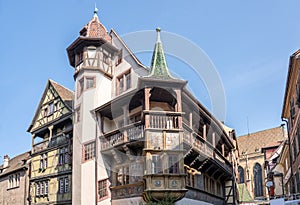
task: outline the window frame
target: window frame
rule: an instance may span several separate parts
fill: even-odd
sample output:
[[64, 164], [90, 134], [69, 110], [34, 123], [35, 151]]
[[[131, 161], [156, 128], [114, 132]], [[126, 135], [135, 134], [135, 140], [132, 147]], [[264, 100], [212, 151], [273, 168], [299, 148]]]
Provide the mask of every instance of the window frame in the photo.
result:
[[[94, 140], [87, 142], [82, 145], [82, 162], [86, 162], [90, 160], [93, 160], [96, 156], [96, 141]], [[91, 147], [88, 146], [93, 146]]]
[[[98, 180], [97, 187], [97, 197], [98, 201], [101, 201], [109, 197], [109, 193], [108, 189], [109, 181], [108, 179], [101, 179], [103, 180]], [[100, 193], [101, 191], [101, 195]]]
[[77, 98], [79, 98], [82, 94], [84, 91], [84, 76], [80, 78], [77, 83]]
[[[84, 81], [85, 86], [84, 90], [87, 90], [92, 89], [96, 87], [96, 76], [85, 76], [84, 79], [85, 83]], [[92, 79], [93, 81], [92, 87], [91, 85], [89, 88], [88, 80], [89, 80]]]
[[[116, 95], [119, 95], [125, 92], [131, 88], [132, 88], [132, 68], [129, 68], [129, 69], [125, 71], [116, 77]], [[128, 80], [129, 78], [129, 82]]]

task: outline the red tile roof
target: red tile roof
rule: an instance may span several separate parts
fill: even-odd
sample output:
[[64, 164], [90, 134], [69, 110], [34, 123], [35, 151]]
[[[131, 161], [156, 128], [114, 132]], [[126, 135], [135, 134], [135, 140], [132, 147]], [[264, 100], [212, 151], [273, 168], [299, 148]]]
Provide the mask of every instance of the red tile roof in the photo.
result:
[[[28, 166], [29, 165], [25, 162], [30, 159], [30, 151], [23, 153], [9, 160], [8, 167], [7, 166], [1, 174], [0, 172], [0, 177], [8, 174], [18, 170], [22, 168], [27, 168]], [[0, 169], [3, 169], [3, 165], [2, 166], [1, 164]]]
[[277, 127], [273, 128], [245, 135], [238, 137], [237, 140], [239, 149], [239, 153], [242, 154], [242, 152], [251, 153], [255, 152], [257, 149], [261, 150], [261, 148], [268, 146], [273, 146], [271, 145], [279, 144], [280, 141], [284, 140], [284, 137], [282, 127]]

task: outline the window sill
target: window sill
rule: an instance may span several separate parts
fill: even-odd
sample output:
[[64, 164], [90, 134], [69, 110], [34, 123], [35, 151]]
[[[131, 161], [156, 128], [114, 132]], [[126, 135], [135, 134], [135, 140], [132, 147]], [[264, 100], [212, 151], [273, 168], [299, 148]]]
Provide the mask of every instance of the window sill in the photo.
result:
[[7, 191], [19, 188], [20, 186], [19, 185], [14, 187], [8, 188], [7, 187]]

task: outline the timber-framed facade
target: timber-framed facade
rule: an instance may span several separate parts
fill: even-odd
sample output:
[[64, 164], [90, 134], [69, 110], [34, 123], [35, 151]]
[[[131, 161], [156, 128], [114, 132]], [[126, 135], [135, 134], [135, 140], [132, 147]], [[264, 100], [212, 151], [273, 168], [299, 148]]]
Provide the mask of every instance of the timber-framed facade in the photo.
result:
[[72, 196], [71, 192], [72, 188], [72, 150], [73, 128], [73, 110], [72, 106], [73, 96], [73, 92], [53, 81], [49, 80], [46, 87], [31, 124], [28, 130], [32, 135], [31, 165], [30, 188], [29, 196], [30, 204], [34, 205], [43, 204], [71, 204]]

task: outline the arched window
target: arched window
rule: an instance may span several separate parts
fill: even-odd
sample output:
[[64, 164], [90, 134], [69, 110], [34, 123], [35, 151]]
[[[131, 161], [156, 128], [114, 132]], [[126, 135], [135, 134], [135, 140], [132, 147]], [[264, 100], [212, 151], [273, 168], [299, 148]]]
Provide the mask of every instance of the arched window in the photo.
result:
[[260, 164], [258, 163], [257, 162], [253, 168], [254, 182], [254, 195], [255, 197], [262, 196], [263, 196], [263, 192], [262, 175], [262, 169]]
[[238, 167], [239, 179], [239, 183], [245, 183], [244, 180], [244, 169], [240, 166]]

